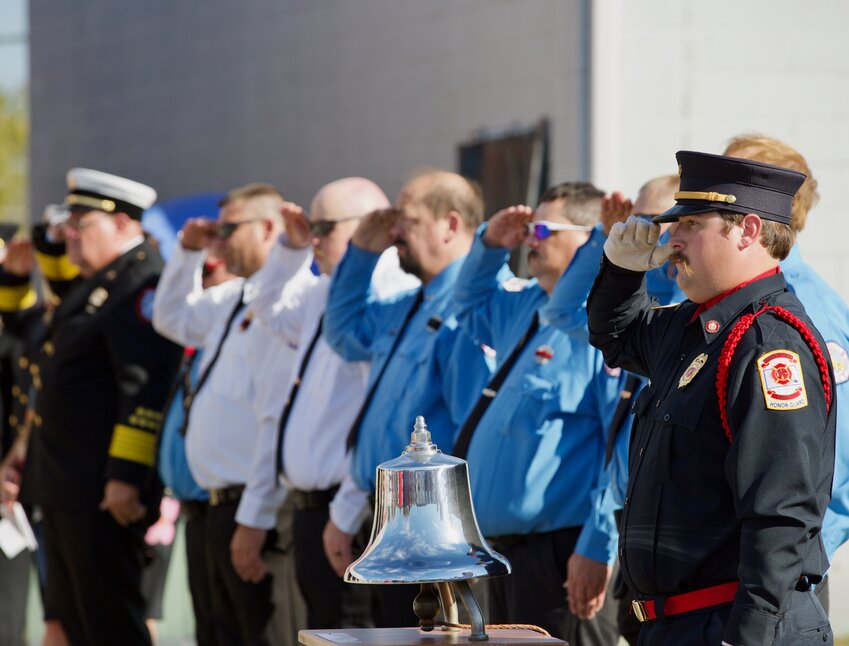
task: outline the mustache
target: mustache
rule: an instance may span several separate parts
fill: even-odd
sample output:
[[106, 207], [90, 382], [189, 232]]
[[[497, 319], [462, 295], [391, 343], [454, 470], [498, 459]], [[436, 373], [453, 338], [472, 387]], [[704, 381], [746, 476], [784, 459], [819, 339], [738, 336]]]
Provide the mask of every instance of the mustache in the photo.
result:
[[668, 274], [668, 278], [674, 278], [677, 273], [676, 266], [680, 265], [687, 277], [693, 277], [693, 271], [684, 255], [680, 251], [676, 251], [669, 257]]

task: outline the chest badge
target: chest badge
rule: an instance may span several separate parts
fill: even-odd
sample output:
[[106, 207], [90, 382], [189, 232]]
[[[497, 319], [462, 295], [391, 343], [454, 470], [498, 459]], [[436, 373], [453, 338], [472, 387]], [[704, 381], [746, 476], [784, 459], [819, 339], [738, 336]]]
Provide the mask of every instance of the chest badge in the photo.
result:
[[105, 303], [109, 296], [108, 291], [102, 287], [97, 287], [90, 294], [87, 305], [85, 309], [87, 313], [93, 313]]
[[555, 353], [553, 348], [548, 345], [543, 345], [538, 347], [535, 351], [535, 358], [536, 362], [540, 365], [545, 365], [553, 358]]
[[708, 354], [702, 353], [696, 357], [680, 377], [678, 385], [679, 389], [683, 388], [688, 385], [707, 362]]

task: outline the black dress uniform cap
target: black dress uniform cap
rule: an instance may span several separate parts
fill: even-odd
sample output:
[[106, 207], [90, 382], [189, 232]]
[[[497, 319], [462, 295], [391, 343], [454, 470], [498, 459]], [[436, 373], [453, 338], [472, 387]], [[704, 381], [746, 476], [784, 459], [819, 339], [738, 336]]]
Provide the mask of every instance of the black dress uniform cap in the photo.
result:
[[804, 174], [784, 168], [750, 160], [691, 151], [680, 151], [676, 153], [680, 179], [679, 191], [675, 195], [677, 205], [653, 219], [657, 223], [675, 222], [682, 216], [706, 213], [718, 210], [728, 210], [744, 214], [754, 213], [767, 220], [790, 224], [792, 199], [806, 178]]
[[109, 213], [123, 212], [135, 219], [141, 219], [142, 213], [154, 203], [157, 195], [154, 189], [138, 182], [96, 170], [81, 168], [72, 168], [67, 174], [68, 194], [65, 199], [64, 205], [70, 209], [97, 210]]

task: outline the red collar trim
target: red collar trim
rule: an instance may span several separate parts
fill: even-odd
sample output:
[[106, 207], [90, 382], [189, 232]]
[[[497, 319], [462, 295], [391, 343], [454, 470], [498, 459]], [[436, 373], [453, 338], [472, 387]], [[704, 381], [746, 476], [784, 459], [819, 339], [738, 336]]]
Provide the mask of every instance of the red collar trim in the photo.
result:
[[731, 289], [699, 305], [691, 319], [692, 321], [699, 317], [704, 312], [713, 307], [726, 298], [744, 287], [757, 281], [780, 273], [780, 266], [775, 267], [749, 280], [743, 282]]

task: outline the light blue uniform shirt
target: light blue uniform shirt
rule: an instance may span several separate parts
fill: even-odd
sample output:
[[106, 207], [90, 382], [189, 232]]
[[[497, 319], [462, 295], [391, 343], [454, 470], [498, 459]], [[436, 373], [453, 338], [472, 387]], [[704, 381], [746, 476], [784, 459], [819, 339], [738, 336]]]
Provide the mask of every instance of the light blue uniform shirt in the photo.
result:
[[834, 370], [836, 387], [837, 419], [834, 478], [832, 489], [832, 498], [825, 515], [822, 531], [822, 536], [829, 559], [832, 559], [837, 548], [849, 539], [849, 307], [841, 298], [802, 258], [798, 247], [794, 246], [786, 259], [780, 263], [790, 290], [794, 292], [804, 306], [810, 318], [826, 342]]
[[[595, 515], [590, 492], [604, 484], [603, 460], [606, 428], [621, 391], [621, 371], [606, 369], [601, 353], [584, 341], [543, 322], [528, 342], [474, 432], [467, 455], [477, 518], [484, 536], [537, 533], [584, 526], [575, 551], [600, 562], [613, 562], [616, 534], [612, 516]], [[454, 290], [461, 325], [480, 341], [495, 348], [499, 362], [505, 361], [528, 329], [535, 311], [545, 306], [549, 297], [534, 279], [524, 284], [499, 281], [498, 270], [509, 254], [504, 248], [487, 248], [478, 234]]]
[[[424, 415], [433, 441], [443, 452], [450, 452], [458, 429], [490, 375], [490, 369], [480, 345], [458, 327], [454, 312], [452, 290], [463, 258], [450, 265], [424, 286], [424, 301], [409, 323], [382, 377], [361, 424], [357, 441], [352, 453], [351, 472], [354, 481], [363, 491], [374, 492], [376, 469], [379, 464], [399, 456], [409, 442], [416, 415]], [[370, 279], [379, 255], [349, 245], [347, 252], [333, 275], [324, 322], [326, 341], [347, 361], [372, 361], [368, 389], [380, 371], [418, 291], [414, 290], [387, 301], [376, 300], [370, 296]]]
[[[161, 432], [158, 467], [160, 476], [165, 486], [169, 488], [178, 500], [208, 500], [208, 493], [196, 483], [189, 469], [185, 451], [185, 438], [178, 432], [182, 425], [184, 416], [183, 401], [185, 394], [182, 384], [179, 384], [169, 409], [166, 413]], [[198, 368], [202, 351], [198, 349], [191, 365], [191, 384], [195, 385], [198, 375]]]
[[[572, 262], [555, 287], [548, 305], [544, 310], [546, 318], [550, 324], [573, 336], [584, 339], [588, 336], [586, 312], [586, 301], [599, 267], [603, 253], [603, 245], [607, 238], [598, 225], [593, 231], [588, 242], [580, 248]], [[628, 481], [628, 453], [633, 417], [630, 413], [617, 437], [610, 463], [606, 467], [606, 489], [597, 489], [594, 493], [593, 502], [596, 514], [602, 517], [622, 508]], [[666, 264], [646, 274], [647, 289], [651, 297], [657, 300], [658, 305], [667, 305], [687, 299], [674, 280], [668, 276]], [[634, 402], [645, 381], [641, 379], [639, 384], [630, 395], [630, 401]], [[665, 243], [669, 236], [667, 232], [661, 238], [661, 243]]]

